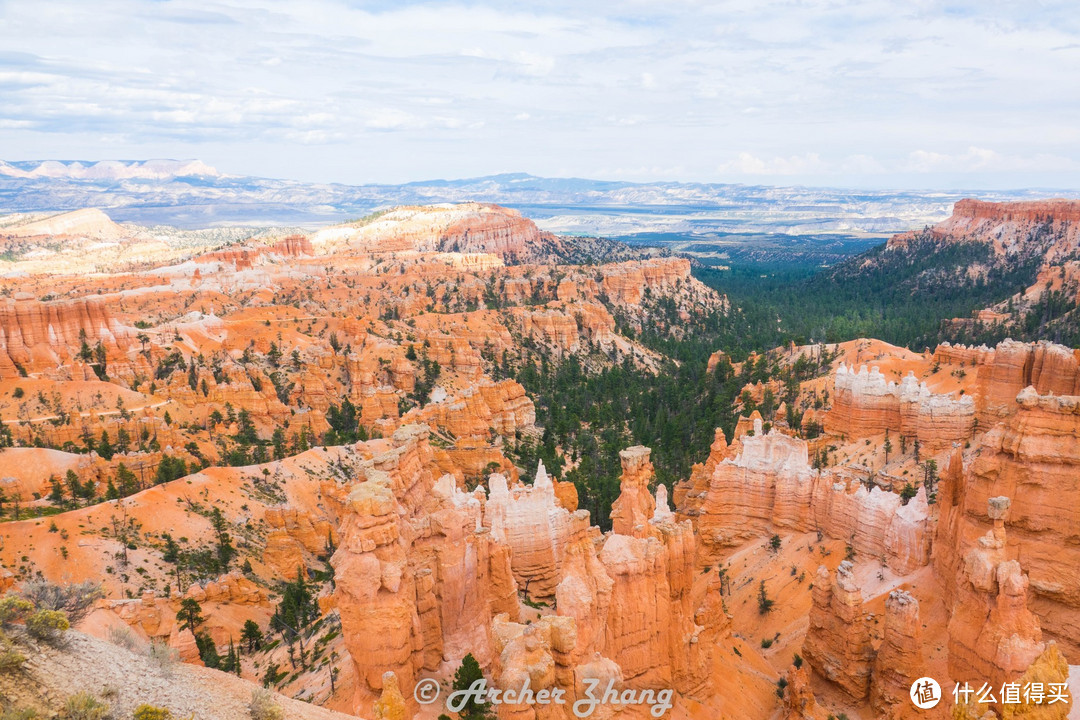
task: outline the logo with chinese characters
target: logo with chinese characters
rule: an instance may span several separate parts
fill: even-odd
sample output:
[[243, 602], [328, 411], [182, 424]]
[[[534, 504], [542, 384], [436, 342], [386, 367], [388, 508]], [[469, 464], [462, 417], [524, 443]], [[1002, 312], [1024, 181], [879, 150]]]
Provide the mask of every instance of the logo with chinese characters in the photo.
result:
[[920, 709], [929, 709], [935, 707], [940, 701], [942, 697], [941, 687], [937, 681], [929, 677], [923, 677], [916, 680], [912, 685], [910, 691], [910, 697], [913, 704]]
[[1052, 705], [1057, 703], [1070, 704], [1070, 694], [1067, 682], [1057, 683], [1031, 682], [1023, 684], [1019, 682], [1006, 682], [998, 689], [985, 682], [977, 689], [966, 681], [963, 685], [957, 684], [953, 691], [956, 704], [994, 704], [999, 702], [1004, 705]]

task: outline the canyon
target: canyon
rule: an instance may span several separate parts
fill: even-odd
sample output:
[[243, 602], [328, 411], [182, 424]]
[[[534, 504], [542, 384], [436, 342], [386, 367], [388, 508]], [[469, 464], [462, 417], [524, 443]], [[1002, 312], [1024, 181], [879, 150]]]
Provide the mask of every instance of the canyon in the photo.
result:
[[[661, 447], [636, 444], [625, 427], [601, 440], [617, 446], [617, 479], [603, 496], [575, 471], [591, 458], [587, 446], [555, 446], [541, 391], [559, 368], [661, 375], [676, 365], [665, 349], [739, 309], [701, 282], [686, 258], [645, 253], [611, 263], [583, 258], [573, 239], [547, 234], [519, 212], [484, 203], [403, 207], [311, 233], [172, 247], [106, 273], [20, 260], [0, 280], [0, 591], [17, 591], [32, 579], [101, 582], [103, 595], [77, 629], [92, 643], [161, 643], [213, 685], [218, 657], [241, 646], [232, 672], [289, 698], [361, 718], [437, 718], [446, 706], [422, 704], [412, 689], [431, 679], [446, 693], [469, 655], [493, 688], [557, 692], [565, 705], [496, 705], [502, 720], [560, 720], [595, 682], [637, 694], [671, 691], [670, 718], [1066, 717], [1072, 704], [1006, 703], [954, 707], [951, 689], [957, 683], [1065, 682], [1080, 650], [1080, 350], [1051, 342], [943, 343], [920, 352], [865, 338], [764, 349], [734, 364], [724, 347], [699, 364], [709, 383], [734, 385], [731, 426], [704, 417], [711, 444], [683, 477], [660, 477]], [[1057, 201], [1004, 208], [966, 200], [931, 234], [940, 241], [994, 241], [994, 253], [1017, 253], [1029, 223], [1050, 223], [1055, 237], [1074, 244], [1073, 205]], [[84, 213], [0, 228], [13, 242], [146, 235]], [[937, 678], [946, 695], [935, 710], [918, 713], [907, 696], [912, 681]], [[598, 706], [593, 717], [653, 718], [650, 705]], [[1042, 249], [1050, 263], [1060, 255], [1056, 240]], [[183, 614], [193, 601], [201, 609], [198, 623]], [[577, 424], [600, 426], [600, 409]]]

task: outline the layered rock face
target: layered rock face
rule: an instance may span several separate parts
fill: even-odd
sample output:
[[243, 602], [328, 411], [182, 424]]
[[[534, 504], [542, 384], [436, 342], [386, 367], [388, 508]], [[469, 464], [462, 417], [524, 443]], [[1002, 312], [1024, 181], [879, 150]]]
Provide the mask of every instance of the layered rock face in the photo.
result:
[[513, 316], [518, 320], [523, 334], [552, 348], [561, 357], [580, 351], [587, 342], [595, 343], [602, 350], [623, 349], [625, 339], [615, 334], [615, 320], [602, 304], [581, 301], [570, 303], [552, 303], [541, 308], [521, 307], [512, 309]]
[[1065, 221], [1080, 222], [1080, 201], [1060, 199], [1019, 202], [992, 202], [973, 199], [962, 199], [955, 204], [953, 214], [959, 222], [971, 221], [1020, 222], [1042, 222], [1051, 217]]
[[[932, 237], [951, 242], [975, 241], [990, 244], [998, 255], [1016, 254], [1030, 250], [1032, 246], [1049, 244], [1044, 251], [1048, 260], [1053, 261], [1069, 253], [1080, 239], [1080, 201], [1062, 199], [1030, 202], [1007, 202], [999, 203], [965, 199], [955, 203], [951, 217], [931, 228], [930, 232]], [[886, 248], [894, 248], [910, 241], [917, 233], [905, 233], [891, 238]]]
[[1031, 385], [1039, 394], [1080, 395], [1080, 351], [1045, 341], [1027, 343], [1005, 340], [993, 348], [943, 344], [935, 350], [935, 359], [941, 362], [974, 366], [977, 377], [976, 409], [980, 427], [987, 428], [1016, 412], [1016, 394]]
[[648, 484], [654, 477], [654, 469], [650, 461], [651, 449], [641, 446], [636, 446], [620, 451], [620, 459], [622, 466], [621, 493], [613, 504], [610, 515], [613, 531], [616, 535], [641, 536], [645, 531], [647, 522], [652, 518], [655, 508], [655, 502], [648, 489]]
[[409, 425], [395, 433], [391, 449], [373, 459], [364, 480], [351, 490], [341, 532], [341, 543], [331, 561], [339, 579], [335, 593], [346, 643], [363, 683], [356, 701], [365, 709], [382, 687], [383, 672], [393, 671], [404, 687], [412, 687], [420, 670], [434, 670], [465, 645], [485, 663], [491, 656], [489, 618], [501, 612], [517, 617], [516, 588], [510, 566], [510, 548], [494, 539], [481, 520], [481, 500], [457, 490], [451, 475], [435, 482], [426, 428]]
[[541, 232], [532, 221], [521, 216], [517, 211], [490, 204], [466, 203], [458, 205], [443, 205], [396, 208], [361, 226], [343, 226], [328, 228], [315, 234], [315, 244], [328, 249], [346, 245], [351, 248], [371, 252], [402, 251], [409, 250], [433, 252], [488, 253], [511, 262], [523, 261], [538, 253], [545, 244], [558, 245], [554, 236]]
[[273, 255], [282, 258], [295, 258], [314, 255], [314, 249], [308, 237], [303, 235], [290, 235], [268, 246], [230, 246], [201, 255], [194, 259], [196, 263], [224, 263], [231, 266], [234, 271], [251, 270], [264, 256]]
[[501, 435], [512, 437], [519, 431], [533, 429], [535, 421], [535, 406], [520, 384], [512, 380], [504, 380], [497, 383], [484, 381], [465, 389], [456, 397], [430, 404], [405, 416], [403, 422], [423, 422], [447, 431], [459, 438], [487, 437], [492, 429]]
[[314, 254], [314, 250], [309, 238], [305, 235], [290, 235], [275, 243], [269, 248], [268, 252], [285, 257], [291, 257], [310, 256]]
[[813, 591], [813, 605], [810, 615], [810, 624], [803, 647], [803, 656], [815, 671], [839, 687], [852, 699], [861, 700], [869, 696], [874, 652], [871, 641], [869, 620], [864, 610], [861, 592], [852, 575], [852, 564], [844, 560], [837, 569], [834, 581], [826, 567], [822, 566], [818, 568]]
[[715, 575], [698, 575], [695, 536], [690, 522], [677, 519], [667, 506], [666, 489], [653, 498], [646, 489], [653, 476], [648, 449], [640, 446], [622, 451], [623, 472], [620, 496], [612, 506], [613, 531], [604, 542], [598, 556], [611, 583], [601, 652], [617, 664], [630, 687], [655, 688], [673, 687], [682, 694], [693, 696], [706, 691], [712, 642], [729, 622], [722, 608]]
[[916, 439], [931, 452], [948, 447], [954, 442], [962, 442], [971, 439], [975, 422], [975, 401], [969, 396], [954, 397], [933, 393], [910, 372], [899, 384], [887, 380], [876, 366], [868, 371], [865, 365], [856, 372], [842, 363], [837, 368], [834, 380], [835, 391], [832, 409], [826, 416], [826, 428], [833, 433], [859, 437], [883, 433], [887, 430], [900, 435]]
[[338, 538], [333, 525], [327, 520], [293, 508], [268, 508], [263, 516], [268, 529], [265, 545], [263, 551], [263, 561], [283, 577], [295, 577], [298, 567], [308, 567], [308, 560], [336, 545]]
[[[704, 489], [693, 490], [694, 498], [687, 497], [686, 503], [678, 508], [680, 513], [693, 518], [705, 554], [711, 559], [725, 548], [734, 546], [747, 539], [765, 534], [774, 524], [778, 527], [803, 527], [810, 524], [810, 505], [817, 477], [808, 462], [808, 450], [805, 441], [775, 432], [764, 433], [762, 423], [757, 420], [754, 434], [740, 438], [741, 450], [734, 458], [727, 458], [726, 442], [714, 441], [712, 454], [703, 468], [713, 467]], [[699, 487], [702, 483], [704, 468], [696, 482]]]
[[[385, 453], [376, 453], [349, 494], [337, 550], [332, 559], [337, 580], [335, 595], [347, 647], [363, 682], [357, 696], [357, 709], [368, 708], [381, 689], [385, 671], [392, 671], [405, 687], [472, 652], [483, 665], [493, 662], [493, 680], [503, 688], [517, 687], [529, 676], [534, 690], [559, 686], [572, 696], [581, 690], [581, 668], [592, 663], [618, 677], [627, 687], [677, 690], [682, 695], [707, 697], [711, 647], [728, 625], [714, 576], [698, 574], [695, 541], [691, 523], [677, 520], [667, 507], [666, 490], [650, 497], [647, 488], [653, 478], [648, 447], [624, 450], [620, 529], [601, 540], [586, 511], [571, 513], [556, 503], [554, 485], [541, 464], [533, 486], [509, 488], [503, 475], [489, 477], [490, 495], [460, 491], [449, 474], [434, 481], [433, 456], [423, 429], [408, 425], [397, 432]], [[529, 599], [554, 599], [557, 615], [544, 615], [530, 625], [518, 623], [518, 589], [527, 586]], [[533, 718], [532, 710], [518, 708], [512, 717]]]
[[613, 265], [605, 272], [601, 284], [602, 290], [615, 301], [635, 305], [642, 303], [646, 287], [651, 291], [666, 291], [673, 290], [677, 284], [690, 279], [690, 261], [684, 258], [658, 258], [649, 260]]
[[1009, 497], [996, 497], [988, 500], [988, 513], [995, 526], [980, 539], [977, 545], [966, 553], [956, 581], [956, 591], [948, 624], [949, 646], [949, 673], [954, 679], [981, 682], [987, 681], [996, 686], [1021, 674], [1044, 649], [1038, 618], [1028, 609], [1028, 578], [1023, 574], [1017, 560], [1007, 560], [1005, 521], [1010, 505]]
[[818, 472], [809, 467], [807, 442], [773, 431], [764, 434], [762, 422], [757, 418], [753, 434], [739, 438], [741, 449], [733, 459], [721, 435], [717, 436], [710, 459], [676, 490], [676, 497], [682, 497], [677, 512], [693, 521], [701, 548], [700, 559], [703, 564], [715, 563], [734, 547], [751, 538], [766, 536], [777, 530], [804, 532], [816, 530], [849, 542], [857, 553], [886, 558], [889, 566], [902, 575], [928, 563], [932, 527], [923, 489], [905, 506], [899, 495], [876, 487], [869, 491], [861, 483], [844, 479], [830, 471]]
[[511, 262], [524, 260], [539, 247], [543, 238], [554, 241], [553, 237], [540, 232], [532, 221], [521, 216], [519, 212], [493, 205], [477, 205], [475, 215], [454, 220], [440, 232], [434, 247], [424, 249], [470, 253], [480, 252], [493, 254]]
[[58, 364], [71, 362], [84, 340], [91, 348], [99, 342], [105, 346], [107, 354], [114, 356], [128, 346], [130, 331], [112, 317], [105, 302], [99, 298], [41, 302], [24, 293], [17, 293], [14, 299], [0, 302], [0, 377], [7, 378], [19, 377], [16, 364], [28, 371], [55, 368]]
[[512, 551], [512, 570], [519, 586], [530, 600], [551, 600], [555, 595], [556, 587], [560, 580], [565, 547], [573, 533], [571, 513], [557, 504], [554, 487], [541, 461], [531, 488], [516, 486], [510, 492], [505, 476], [498, 474], [489, 476], [490, 494], [485, 508], [484, 521], [495, 539], [508, 545]]
[[973, 460], [966, 467], [959, 452], [955, 453], [941, 484], [939, 494], [939, 516], [934, 563], [946, 595], [951, 598], [954, 592], [952, 580], [963, 572], [964, 560], [971, 550], [982, 547], [987, 533], [999, 525], [987, 511], [990, 499], [999, 496], [1011, 497], [1011, 507], [1003, 526], [1008, 529], [1008, 540], [1000, 560], [1020, 559], [1030, 579], [1031, 608], [1039, 617], [1043, 631], [1060, 642], [1066, 654], [1080, 656], [1080, 572], [1080, 551], [1074, 546], [1080, 523], [1080, 448], [1075, 440], [1080, 434], [1080, 397], [1040, 395], [1031, 387], [1016, 396], [1014, 415], [985, 434]]
[[873, 664], [870, 697], [871, 705], [879, 715], [886, 716], [892, 707], [908, 702], [910, 687], [915, 680], [925, 675], [925, 667], [922, 655], [922, 630], [918, 601], [905, 591], [898, 590], [890, 592], [885, 605], [884, 632]]

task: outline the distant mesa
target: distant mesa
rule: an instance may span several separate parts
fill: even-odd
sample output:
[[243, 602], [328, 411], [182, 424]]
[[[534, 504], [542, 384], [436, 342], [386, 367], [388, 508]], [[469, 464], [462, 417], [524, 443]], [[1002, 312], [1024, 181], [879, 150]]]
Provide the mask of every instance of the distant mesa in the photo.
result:
[[[990, 202], [967, 198], [956, 202], [951, 216], [928, 230], [931, 238], [951, 242], [978, 242], [991, 245], [998, 255], [1018, 253], [1038, 249], [1053, 259], [1075, 246], [1080, 230], [1080, 200], [1056, 199], [1020, 202]], [[888, 243], [889, 250], [905, 246], [913, 241], [926, 237], [922, 231], [912, 231], [895, 235]], [[1048, 247], [1035, 247], [1036, 243], [1052, 234], [1060, 236], [1059, 240]], [[1053, 233], [1032, 234], [1035, 226], [1046, 224]]]
[[119, 239], [128, 233], [119, 225], [111, 220], [107, 214], [98, 209], [91, 208], [58, 214], [39, 219], [28, 218], [23, 222], [17, 222], [8, 226], [0, 226], [0, 236], [23, 238], [42, 236], [82, 236], [105, 240]]
[[365, 252], [398, 251], [485, 253], [496, 255], [508, 262], [518, 262], [534, 258], [559, 244], [556, 236], [540, 231], [532, 220], [524, 217], [517, 211], [493, 204], [478, 203], [398, 207], [358, 222], [319, 230], [313, 237], [313, 245], [325, 252], [344, 246]]
[[959, 201], [955, 204], [953, 212], [954, 217], [959, 217], [986, 220], [1011, 221], [1037, 221], [1050, 219], [1073, 222], [1080, 221], [1080, 201], [1057, 198], [1045, 200], [1024, 202], [990, 202], [967, 198]]

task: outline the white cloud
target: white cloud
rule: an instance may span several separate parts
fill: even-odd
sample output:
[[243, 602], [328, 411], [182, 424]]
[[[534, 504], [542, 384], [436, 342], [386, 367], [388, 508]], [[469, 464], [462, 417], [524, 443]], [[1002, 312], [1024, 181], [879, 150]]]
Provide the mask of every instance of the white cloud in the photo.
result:
[[987, 171], [1005, 172], [1038, 170], [1053, 171], [1068, 171], [1080, 168], [1080, 163], [1073, 159], [1058, 155], [1038, 154], [1030, 156], [1014, 155], [1004, 155], [991, 149], [970, 146], [964, 152], [954, 153], [946, 153], [921, 150], [912, 151], [901, 169], [909, 172], [926, 173], [942, 172], [961, 173], [975, 173]]
[[566, 0], [508, 6], [491, 0], [354, 3], [346, 0], [236, 0], [208, 5], [200, 0], [100, 0], [92, 4], [41, 0], [31, 3], [1, 3], [0, 119], [5, 151], [29, 157], [83, 156], [198, 156], [237, 173], [256, 166], [278, 176], [304, 176], [354, 154], [370, 161], [348, 164], [349, 174], [321, 180], [376, 181], [407, 172], [415, 179], [517, 170], [585, 175], [593, 168], [616, 168], [646, 180], [663, 168], [680, 167], [688, 180], [785, 177], [827, 183], [851, 177], [904, 176], [922, 182], [958, 173], [1005, 184], [1051, 172], [1080, 185], [1080, 95], [1070, 91], [1080, 73], [1080, 53], [1059, 49], [1080, 46], [1080, 31], [1071, 2], [1047, 0], [1035, 6], [965, 0], [949, 10], [930, 0], [901, 5], [885, 0], [759, 0], [571, 3]]
[[514, 54], [512, 60], [519, 66], [521, 73], [536, 77], [542, 77], [551, 73], [555, 66], [555, 61], [554, 57], [521, 51]]
[[778, 175], [782, 176], [805, 175], [823, 171], [828, 167], [818, 154], [814, 153], [784, 157], [774, 157], [763, 159], [748, 152], [741, 152], [734, 159], [718, 166], [717, 172], [723, 175], [732, 173], [740, 175], [758, 175], [765, 176]]
[[958, 154], [941, 153], [919, 150], [910, 153], [905, 169], [909, 171], [918, 172], [950, 171], [969, 172], [980, 170], [1000, 163], [1002, 159], [1000, 155], [992, 150], [971, 146], [964, 153]]

